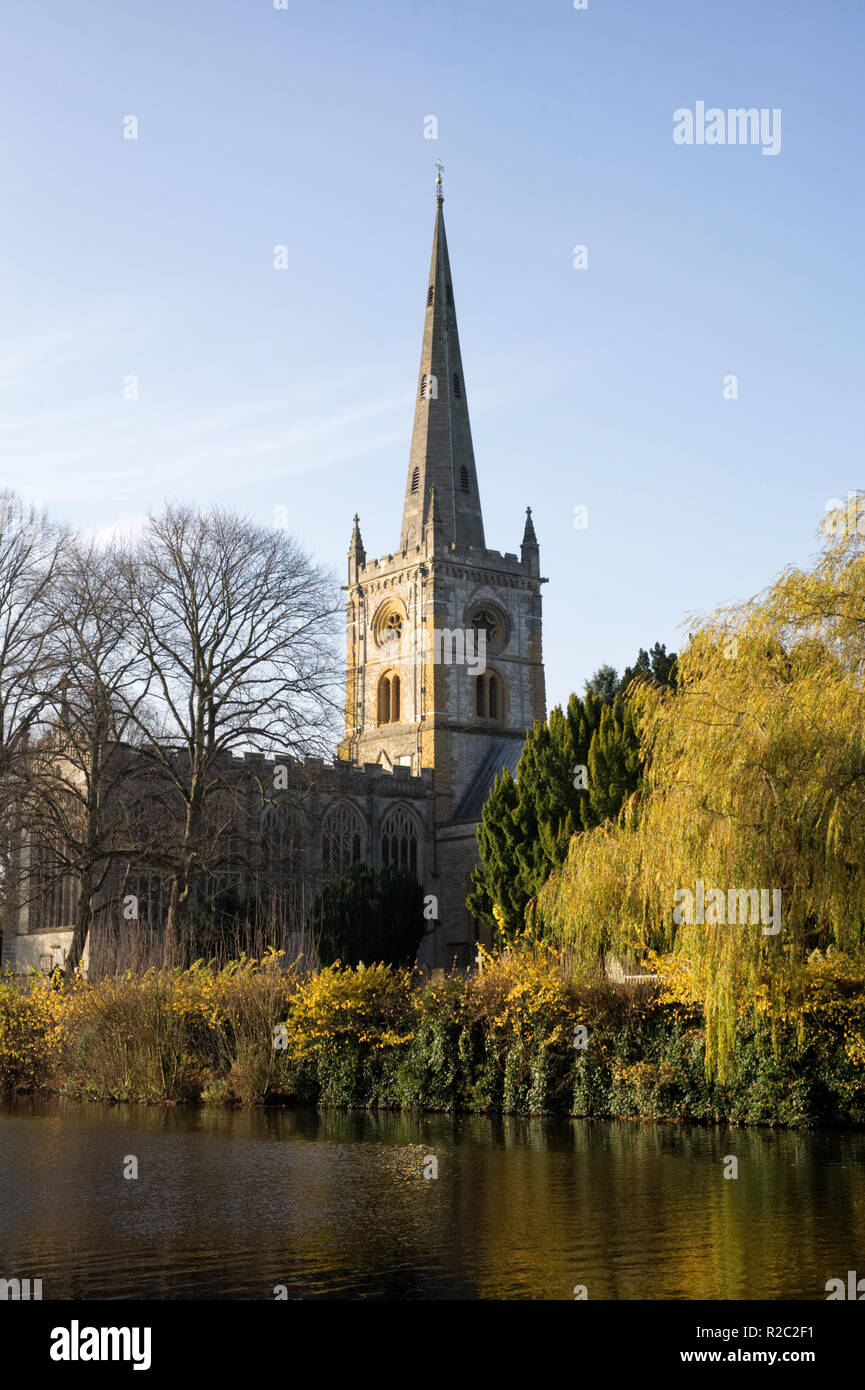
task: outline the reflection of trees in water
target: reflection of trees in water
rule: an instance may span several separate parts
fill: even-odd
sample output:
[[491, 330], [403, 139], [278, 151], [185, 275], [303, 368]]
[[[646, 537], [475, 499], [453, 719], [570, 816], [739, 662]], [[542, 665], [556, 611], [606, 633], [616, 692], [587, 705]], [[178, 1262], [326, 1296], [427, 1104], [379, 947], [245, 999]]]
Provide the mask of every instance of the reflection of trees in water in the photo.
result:
[[[7, 1169], [21, 1196], [12, 1211], [8, 1245], [42, 1251], [55, 1262], [50, 1297], [91, 1296], [115, 1278], [114, 1296], [191, 1296], [195, 1293], [271, 1298], [274, 1284], [286, 1283], [290, 1297], [343, 1294], [393, 1297], [571, 1298], [575, 1284], [586, 1284], [590, 1298], [824, 1297], [825, 1281], [854, 1267], [865, 1242], [865, 1135], [841, 1131], [796, 1132], [622, 1122], [280, 1109], [112, 1106], [27, 1098], [6, 1106]], [[131, 1152], [139, 1157], [139, 1182], [123, 1182], [120, 1157]], [[740, 1160], [736, 1181], [722, 1176], [729, 1153]], [[424, 1157], [438, 1158], [438, 1178], [423, 1179]]]

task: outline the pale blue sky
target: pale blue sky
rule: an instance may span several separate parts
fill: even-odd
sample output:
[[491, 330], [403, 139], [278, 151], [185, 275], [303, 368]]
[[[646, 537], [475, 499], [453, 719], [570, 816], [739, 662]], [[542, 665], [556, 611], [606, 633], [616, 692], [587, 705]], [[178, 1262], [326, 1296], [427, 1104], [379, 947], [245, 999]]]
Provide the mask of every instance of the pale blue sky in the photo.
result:
[[[527, 503], [533, 507], [545, 576], [545, 642], [549, 703], [563, 699], [605, 660], [621, 667], [656, 639], [678, 646], [683, 615], [756, 592], [786, 563], [807, 560], [826, 501], [862, 484], [863, 52], [865, 9], [860, 0], [591, 1], [583, 13], [566, 0], [528, 4], [482, 0], [338, 0], [275, 11], [271, 0], [49, 1], [6, 11], [0, 60], [0, 289], [0, 480], [87, 529], [135, 519], [168, 496], [237, 505], [268, 521], [285, 506], [291, 529], [341, 576], [355, 509], [370, 556], [386, 554], [398, 541], [432, 235], [435, 158], [445, 163], [445, 212], [488, 545], [517, 551]], [[672, 139], [674, 109], [706, 105], [782, 109], [782, 152], [767, 158], [758, 147], [676, 147]], [[272, 246], [288, 245], [289, 270], [273, 270]], [[589, 246], [589, 269], [572, 268], [575, 244]], [[723, 378], [738, 376], [739, 400], [723, 400]], [[138, 117], [139, 140], [122, 139], [123, 118]], [[124, 401], [123, 380], [138, 376], [140, 399]], [[573, 528], [575, 505], [588, 506], [588, 530]], [[425, 116], [437, 116], [439, 139], [424, 140]]]

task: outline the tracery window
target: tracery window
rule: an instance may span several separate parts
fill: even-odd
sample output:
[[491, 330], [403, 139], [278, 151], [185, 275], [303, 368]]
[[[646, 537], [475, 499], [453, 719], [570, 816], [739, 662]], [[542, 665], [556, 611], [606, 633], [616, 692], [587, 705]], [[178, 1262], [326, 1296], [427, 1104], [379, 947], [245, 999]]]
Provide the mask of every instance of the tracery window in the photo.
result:
[[381, 835], [381, 863], [383, 867], [389, 866], [406, 868], [419, 878], [420, 853], [417, 824], [412, 814], [400, 806], [388, 812], [382, 824]]
[[322, 860], [324, 872], [329, 875], [341, 875], [349, 872], [351, 868], [363, 859], [363, 825], [359, 813], [347, 803], [339, 803], [327, 812], [322, 829]]
[[501, 630], [501, 625], [495, 614], [490, 609], [480, 609], [471, 617], [471, 626], [476, 634], [481, 630], [485, 632], [487, 645], [491, 644], [497, 640]]

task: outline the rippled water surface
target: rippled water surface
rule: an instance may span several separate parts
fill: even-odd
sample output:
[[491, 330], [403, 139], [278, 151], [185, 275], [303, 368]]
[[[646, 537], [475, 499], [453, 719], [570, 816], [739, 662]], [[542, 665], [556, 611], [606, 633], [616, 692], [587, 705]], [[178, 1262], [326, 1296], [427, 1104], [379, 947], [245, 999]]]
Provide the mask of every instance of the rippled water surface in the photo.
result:
[[[25, 1099], [0, 1105], [0, 1277], [42, 1278], [44, 1298], [273, 1299], [276, 1285], [286, 1285], [289, 1297], [570, 1299], [580, 1283], [592, 1298], [826, 1298], [825, 1281], [865, 1265], [865, 1134], [753, 1131], [607, 1122], [502, 1120], [489, 1118], [108, 1106]], [[723, 1178], [727, 1154], [739, 1158], [738, 1180]], [[138, 1180], [123, 1178], [130, 1155], [138, 1159]]]

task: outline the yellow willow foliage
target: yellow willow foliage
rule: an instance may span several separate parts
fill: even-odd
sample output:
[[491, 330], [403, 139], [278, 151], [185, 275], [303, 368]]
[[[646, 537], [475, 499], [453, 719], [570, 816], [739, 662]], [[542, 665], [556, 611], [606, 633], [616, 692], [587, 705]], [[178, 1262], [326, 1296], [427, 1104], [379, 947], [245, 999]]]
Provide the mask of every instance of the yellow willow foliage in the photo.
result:
[[[802, 963], [810, 951], [832, 943], [851, 953], [862, 951], [865, 929], [865, 535], [834, 518], [826, 529], [823, 550], [810, 570], [789, 569], [762, 595], [703, 620], [679, 658], [676, 692], [642, 686], [636, 697], [641, 747], [646, 769], [643, 788], [624, 809], [617, 823], [573, 837], [566, 863], [545, 885], [537, 905], [544, 928], [588, 969], [603, 949], [673, 950], [689, 980], [689, 990], [706, 1012], [708, 1065], [724, 1079], [738, 1018], [756, 1012], [756, 998], [768, 995], [776, 1018], [786, 997], [800, 988]], [[780, 929], [753, 920], [754, 898], [746, 916], [739, 892], [765, 895], [764, 913], [774, 908], [773, 893], [781, 893]], [[706, 895], [720, 889], [699, 921], [698, 882]], [[692, 918], [683, 906], [683, 889], [694, 895]]]

